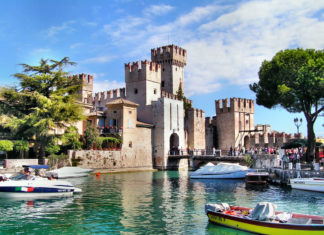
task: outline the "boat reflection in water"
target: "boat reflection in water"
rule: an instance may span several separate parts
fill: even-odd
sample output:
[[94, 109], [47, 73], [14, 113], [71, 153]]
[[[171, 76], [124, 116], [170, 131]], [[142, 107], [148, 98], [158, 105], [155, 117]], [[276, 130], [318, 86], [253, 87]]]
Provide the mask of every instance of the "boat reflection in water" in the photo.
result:
[[204, 188], [206, 192], [230, 192], [232, 193], [245, 186], [245, 184], [244, 180], [238, 179], [191, 179], [189, 180], [193, 183], [194, 187], [200, 187]]
[[38, 218], [41, 219], [48, 218], [51, 214], [63, 213], [69, 205], [73, 204], [75, 197], [64, 197], [62, 198], [53, 198], [41, 199], [27, 200], [11, 199], [1, 200], [0, 205], [0, 212], [2, 217], [6, 218], [8, 222], [10, 221], [15, 222], [18, 216], [21, 219], [29, 219], [27, 218], [34, 219]]

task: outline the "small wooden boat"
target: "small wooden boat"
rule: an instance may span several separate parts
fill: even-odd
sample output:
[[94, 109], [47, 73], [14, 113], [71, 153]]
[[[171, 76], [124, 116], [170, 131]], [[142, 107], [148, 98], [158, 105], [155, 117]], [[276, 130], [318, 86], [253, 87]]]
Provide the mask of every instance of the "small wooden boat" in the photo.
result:
[[324, 192], [324, 178], [293, 178], [295, 179], [290, 179], [290, 184], [293, 189], [298, 189], [312, 191], [320, 192]]
[[245, 180], [246, 184], [261, 185], [266, 185], [268, 183], [269, 173], [265, 172], [248, 172], [245, 176]]
[[[230, 206], [225, 210], [221, 211], [213, 209], [215, 204], [207, 204], [205, 208], [208, 217], [210, 221], [216, 224], [236, 229], [250, 232], [260, 234], [276, 234], [290, 235], [288, 234], [297, 235], [324, 234], [323, 216], [313, 215], [308, 215], [293, 213], [289, 215], [291, 217], [285, 222], [276, 219], [269, 221], [263, 221], [252, 219], [251, 214], [251, 209], [246, 207]], [[284, 214], [280, 212], [275, 212], [275, 215]]]

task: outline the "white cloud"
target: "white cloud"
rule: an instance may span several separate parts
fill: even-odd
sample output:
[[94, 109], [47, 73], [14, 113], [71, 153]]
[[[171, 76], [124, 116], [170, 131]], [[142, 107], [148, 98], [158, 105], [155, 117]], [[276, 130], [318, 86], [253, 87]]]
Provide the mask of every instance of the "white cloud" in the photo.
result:
[[250, 1], [234, 5], [221, 5], [211, 4], [193, 8], [190, 12], [179, 15], [175, 20], [159, 25], [147, 15], [140, 17], [128, 17], [116, 20], [113, 24], [104, 26], [105, 32], [116, 45], [126, 45], [131, 49], [128, 54], [132, 56], [149, 56], [149, 49], [158, 46], [173, 43], [187, 49], [188, 54], [187, 58], [188, 62], [185, 71], [185, 87], [186, 95], [190, 95], [215, 91], [221, 89], [223, 82], [245, 86], [258, 80], [258, 70], [263, 60], [272, 58], [276, 52], [283, 49], [300, 47], [320, 49], [324, 48], [324, 22], [320, 15], [324, 8], [324, 1], [312, 0], [289, 0], [285, 1], [277, 0], [264, 0], [262, 1]]
[[159, 16], [164, 15], [168, 13], [174, 9], [175, 8], [169, 5], [162, 4], [160, 5], [153, 5], [148, 7], [143, 10], [143, 14], [147, 16], [155, 15]]
[[75, 43], [71, 45], [70, 44], [70, 49], [75, 49], [80, 47], [84, 45], [84, 43]]
[[50, 27], [47, 31], [47, 36], [49, 37], [53, 37], [57, 35], [59, 33], [63, 31], [67, 31], [70, 32], [74, 30], [74, 29], [70, 26], [76, 22], [74, 21], [67, 21], [69, 22], [65, 22], [59, 26], [54, 26]]
[[51, 52], [51, 49], [45, 48], [38, 48], [31, 51], [32, 56], [33, 55], [47, 54]]
[[[121, 88], [125, 87], [125, 83], [123, 82], [119, 82], [115, 80], [110, 80], [98, 81], [96, 78], [94, 81], [94, 85], [93, 87], [94, 93], [99, 92], [105, 91], [113, 89]], [[96, 74], [95, 77], [97, 78]]]
[[111, 56], [107, 55], [109, 56], [99, 56], [86, 59], [80, 62], [81, 63], [86, 63], [84, 64], [91, 63], [105, 63], [110, 61], [114, 59], [115, 57], [116, 56]]

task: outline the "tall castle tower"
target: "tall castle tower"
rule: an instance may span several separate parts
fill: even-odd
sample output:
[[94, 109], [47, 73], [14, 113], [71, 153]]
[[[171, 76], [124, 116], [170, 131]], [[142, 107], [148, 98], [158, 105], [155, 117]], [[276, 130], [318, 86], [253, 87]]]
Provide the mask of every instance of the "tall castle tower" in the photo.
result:
[[131, 63], [125, 64], [125, 73], [126, 91], [126, 95], [127, 99], [138, 104], [139, 104], [138, 111], [138, 120], [143, 122], [152, 123], [152, 112], [151, 107], [152, 101], [158, 100], [161, 96], [161, 65], [157, 63], [145, 60], [140, 63], [139, 61]]
[[161, 64], [162, 68], [161, 86], [161, 90], [168, 92], [172, 94], [176, 94], [180, 86], [181, 86], [183, 93], [184, 91], [184, 68], [186, 64], [186, 58], [187, 54], [186, 50], [179, 47], [175, 45], [169, 45], [167, 46], [159, 47], [156, 49], [151, 49], [151, 61]]
[[80, 98], [79, 98], [82, 103], [87, 104], [92, 104], [93, 83], [93, 77], [94, 76], [85, 74], [81, 73], [83, 74], [73, 75], [74, 76], [75, 76], [79, 78], [79, 79], [83, 81], [83, 84], [80, 93]]
[[215, 101], [216, 107], [216, 121], [218, 140], [218, 148], [225, 150], [229, 150], [231, 146], [234, 148], [241, 148], [243, 145], [246, 149], [250, 147], [250, 131], [255, 130], [254, 123], [254, 102], [253, 100], [237, 98], [231, 98], [229, 107], [228, 105], [228, 99], [218, 100]]

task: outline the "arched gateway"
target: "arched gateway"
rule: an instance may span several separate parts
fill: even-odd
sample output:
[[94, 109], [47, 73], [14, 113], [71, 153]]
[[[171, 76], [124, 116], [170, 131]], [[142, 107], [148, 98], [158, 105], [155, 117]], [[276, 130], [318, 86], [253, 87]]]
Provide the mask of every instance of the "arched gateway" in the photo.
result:
[[170, 137], [170, 147], [169, 145], [170, 153], [171, 155], [175, 155], [179, 154], [179, 136], [175, 133], [173, 133]]

